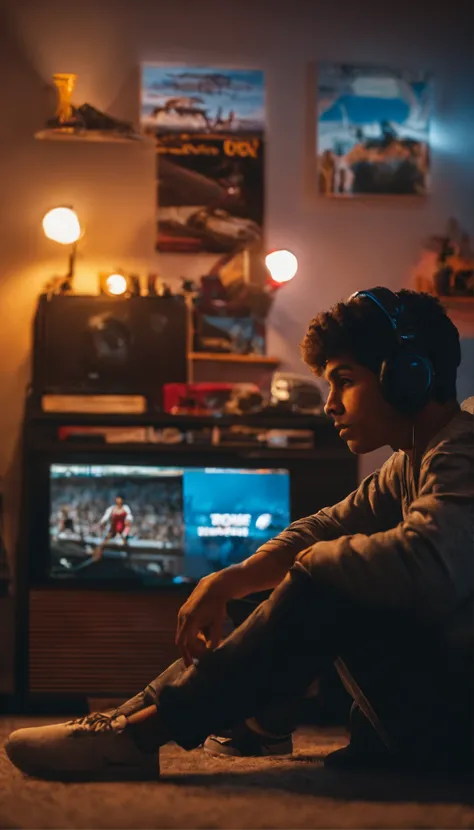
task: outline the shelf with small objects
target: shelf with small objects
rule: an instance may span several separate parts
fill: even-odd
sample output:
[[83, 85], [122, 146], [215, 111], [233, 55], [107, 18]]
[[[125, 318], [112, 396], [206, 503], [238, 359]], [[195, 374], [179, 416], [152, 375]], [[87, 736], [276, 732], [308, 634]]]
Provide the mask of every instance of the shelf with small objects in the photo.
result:
[[[69, 268], [66, 274], [49, 280], [39, 300], [35, 320], [34, 368], [40, 395], [90, 395], [89, 402], [106, 388], [108, 394], [142, 396], [146, 401], [138, 411], [163, 412], [162, 389], [165, 383], [202, 383], [216, 386], [251, 384], [269, 395], [273, 372], [279, 365], [279, 358], [266, 354], [265, 324], [267, 315], [278, 289], [296, 272], [296, 258], [288, 251], [271, 252], [266, 262], [259, 251], [244, 251], [220, 258], [212, 270], [201, 278], [199, 286], [184, 277], [175, 291], [154, 273], [144, 277], [117, 268], [97, 275], [98, 295], [87, 295], [74, 293], [74, 277], [78, 243], [82, 235], [81, 222], [72, 207], [58, 207], [48, 212], [43, 219], [43, 228], [47, 237], [69, 248]], [[260, 281], [251, 278], [260, 267]], [[152, 366], [149, 359], [153, 354], [157, 357]], [[63, 361], [64, 354], [70, 354], [69, 362]], [[129, 413], [130, 396], [124, 410]]]
[[414, 270], [414, 286], [417, 291], [424, 291], [435, 295], [450, 313], [459, 313], [474, 321], [474, 253], [472, 249], [469, 234], [461, 228], [458, 222], [451, 217], [443, 234], [430, 236], [426, 241]]
[[57, 105], [55, 115], [47, 120], [44, 128], [35, 132], [35, 139], [40, 140], [71, 142], [79, 141], [107, 143], [120, 143], [137, 144], [153, 147], [154, 143], [150, 138], [134, 128], [133, 123], [116, 118], [87, 103], [75, 107], [70, 100], [77, 79], [76, 75], [69, 73], [55, 73], [52, 78], [58, 95]]
[[266, 320], [278, 291], [295, 276], [298, 265], [296, 257], [288, 250], [275, 250], [265, 254], [259, 245], [220, 256], [210, 270], [197, 282], [183, 279], [182, 290], [187, 299], [189, 326], [189, 337], [188, 350], [190, 379], [211, 379], [211, 372], [215, 375], [214, 379], [224, 379], [225, 371], [231, 371], [233, 377], [242, 379], [246, 370], [268, 374], [279, 365], [279, 359], [266, 354]]

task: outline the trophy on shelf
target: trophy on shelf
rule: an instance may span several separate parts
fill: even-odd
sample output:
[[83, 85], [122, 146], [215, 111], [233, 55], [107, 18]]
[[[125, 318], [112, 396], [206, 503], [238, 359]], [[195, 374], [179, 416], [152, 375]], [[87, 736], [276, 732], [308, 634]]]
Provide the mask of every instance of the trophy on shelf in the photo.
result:
[[74, 88], [77, 77], [75, 74], [58, 73], [53, 75], [53, 80], [58, 91], [58, 104], [56, 112], [56, 119], [59, 124], [64, 125], [68, 124], [73, 115], [73, 110], [70, 101], [71, 95]]
[[47, 120], [45, 129], [35, 133], [35, 138], [53, 138], [67, 136], [97, 140], [131, 140], [141, 140], [142, 136], [134, 131], [133, 125], [129, 122], [117, 119], [87, 103], [77, 107], [71, 103], [71, 96], [78, 76], [71, 73], [55, 73], [52, 78], [58, 93], [58, 101], [55, 116]]
[[73, 132], [84, 127], [83, 121], [78, 115], [76, 110], [71, 103], [71, 96], [77, 79], [77, 75], [69, 73], [57, 73], [53, 75], [53, 80], [58, 93], [58, 102], [55, 116], [47, 121], [47, 127], [51, 129], [59, 129], [65, 132]]

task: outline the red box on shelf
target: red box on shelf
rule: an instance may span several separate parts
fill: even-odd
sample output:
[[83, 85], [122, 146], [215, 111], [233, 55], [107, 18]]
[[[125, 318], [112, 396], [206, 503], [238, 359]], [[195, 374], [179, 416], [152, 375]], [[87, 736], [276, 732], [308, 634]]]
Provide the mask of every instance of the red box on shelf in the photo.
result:
[[196, 383], [168, 383], [163, 386], [163, 402], [165, 412], [172, 414], [191, 414], [202, 415], [222, 413], [226, 410], [227, 405], [232, 397], [240, 392], [260, 394], [260, 390], [255, 384], [247, 383], [243, 384], [219, 382], [200, 382]]

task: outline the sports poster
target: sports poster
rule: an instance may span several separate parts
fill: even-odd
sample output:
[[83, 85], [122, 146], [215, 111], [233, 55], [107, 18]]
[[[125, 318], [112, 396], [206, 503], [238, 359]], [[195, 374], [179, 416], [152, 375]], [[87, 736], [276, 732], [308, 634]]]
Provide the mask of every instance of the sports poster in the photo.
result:
[[264, 216], [264, 151], [265, 105], [264, 73], [260, 70], [197, 68], [143, 64], [142, 71], [140, 118], [142, 129], [156, 138], [157, 170], [157, 250], [183, 252], [233, 253], [261, 241]]

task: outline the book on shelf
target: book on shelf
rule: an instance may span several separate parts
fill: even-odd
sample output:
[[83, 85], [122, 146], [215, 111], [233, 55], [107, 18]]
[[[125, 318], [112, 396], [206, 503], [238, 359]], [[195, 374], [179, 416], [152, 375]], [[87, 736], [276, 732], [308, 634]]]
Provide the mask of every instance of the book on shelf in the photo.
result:
[[147, 402], [145, 397], [140, 395], [73, 395], [47, 394], [42, 396], [41, 403], [43, 412], [56, 413], [79, 413], [102, 414], [144, 414], [147, 410]]

